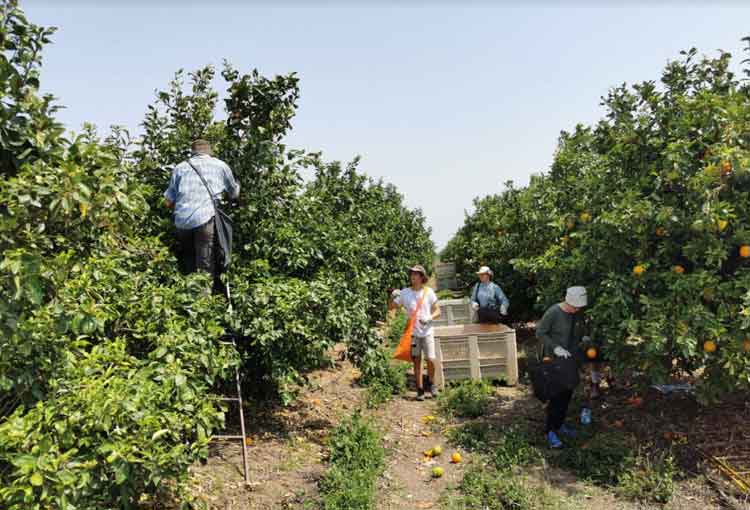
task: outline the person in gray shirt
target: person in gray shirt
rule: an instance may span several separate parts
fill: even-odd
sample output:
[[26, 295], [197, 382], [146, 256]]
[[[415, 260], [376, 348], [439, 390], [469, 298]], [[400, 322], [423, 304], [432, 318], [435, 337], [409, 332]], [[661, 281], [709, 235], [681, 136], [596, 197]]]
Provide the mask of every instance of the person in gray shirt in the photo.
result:
[[[575, 286], [567, 289], [565, 301], [551, 306], [545, 313], [536, 328], [536, 335], [542, 344], [544, 358], [556, 357], [566, 359], [571, 358], [577, 350], [581, 339], [577, 325], [578, 314], [588, 303], [585, 287]], [[547, 407], [546, 432], [548, 443], [551, 448], [559, 448], [563, 445], [558, 434], [574, 436], [576, 431], [564, 423], [570, 401], [573, 395], [573, 390], [566, 390], [551, 398]]]

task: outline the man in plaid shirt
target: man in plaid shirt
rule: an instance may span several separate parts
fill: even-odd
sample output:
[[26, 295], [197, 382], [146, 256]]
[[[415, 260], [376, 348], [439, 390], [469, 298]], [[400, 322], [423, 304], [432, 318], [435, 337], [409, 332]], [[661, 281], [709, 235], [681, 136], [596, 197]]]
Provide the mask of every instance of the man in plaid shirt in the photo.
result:
[[222, 194], [227, 193], [232, 200], [238, 197], [240, 188], [227, 164], [211, 155], [210, 143], [205, 140], [195, 140], [192, 144], [192, 155], [189, 160], [179, 164], [173, 169], [169, 185], [164, 194], [167, 207], [173, 209], [179, 247], [179, 258], [184, 273], [199, 271], [207, 272], [215, 276], [214, 235], [214, 206], [208, 191], [195, 170], [199, 171], [208, 185], [216, 200], [220, 200]]

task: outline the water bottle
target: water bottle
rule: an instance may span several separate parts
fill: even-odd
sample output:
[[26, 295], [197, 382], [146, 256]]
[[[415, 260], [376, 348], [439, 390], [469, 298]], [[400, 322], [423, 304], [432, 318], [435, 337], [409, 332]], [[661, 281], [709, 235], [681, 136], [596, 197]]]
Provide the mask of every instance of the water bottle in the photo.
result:
[[581, 411], [580, 417], [580, 421], [582, 425], [589, 425], [591, 424], [592, 414], [590, 409], [586, 407], [584, 407]]

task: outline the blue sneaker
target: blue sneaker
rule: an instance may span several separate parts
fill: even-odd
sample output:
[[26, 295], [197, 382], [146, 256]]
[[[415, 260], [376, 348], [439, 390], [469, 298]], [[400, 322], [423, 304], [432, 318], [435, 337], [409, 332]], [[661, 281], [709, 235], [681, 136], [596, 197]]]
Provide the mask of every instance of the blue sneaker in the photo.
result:
[[563, 445], [561, 441], [557, 435], [554, 431], [549, 431], [547, 434], [547, 438], [549, 447], [553, 449], [557, 449], [562, 448]]
[[563, 424], [558, 431], [560, 433], [564, 435], [569, 437], [574, 438], [577, 436], [577, 431], [573, 428], [565, 424]]

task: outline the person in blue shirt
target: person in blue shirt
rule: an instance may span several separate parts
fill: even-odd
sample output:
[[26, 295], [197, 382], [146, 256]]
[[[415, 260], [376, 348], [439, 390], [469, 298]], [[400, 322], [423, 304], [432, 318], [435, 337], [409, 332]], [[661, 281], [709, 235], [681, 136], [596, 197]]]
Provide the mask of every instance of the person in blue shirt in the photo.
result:
[[480, 280], [474, 287], [471, 294], [471, 306], [477, 313], [479, 323], [499, 324], [502, 317], [507, 315], [510, 303], [500, 286], [492, 282], [493, 272], [488, 266], [482, 266], [477, 273]]
[[198, 139], [191, 144], [192, 154], [188, 160], [177, 165], [173, 170], [168, 188], [165, 192], [166, 206], [173, 210], [179, 248], [179, 258], [183, 272], [188, 273], [199, 271], [207, 272], [216, 278], [214, 217], [215, 211], [211, 195], [197, 172], [203, 176], [214, 197], [218, 201], [225, 192], [232, 199], [238, 198], [240, 186], [234, 178], [231, 170], [227, 164], [220, 160], [211, 156], [211, 148], [208, 141]]

